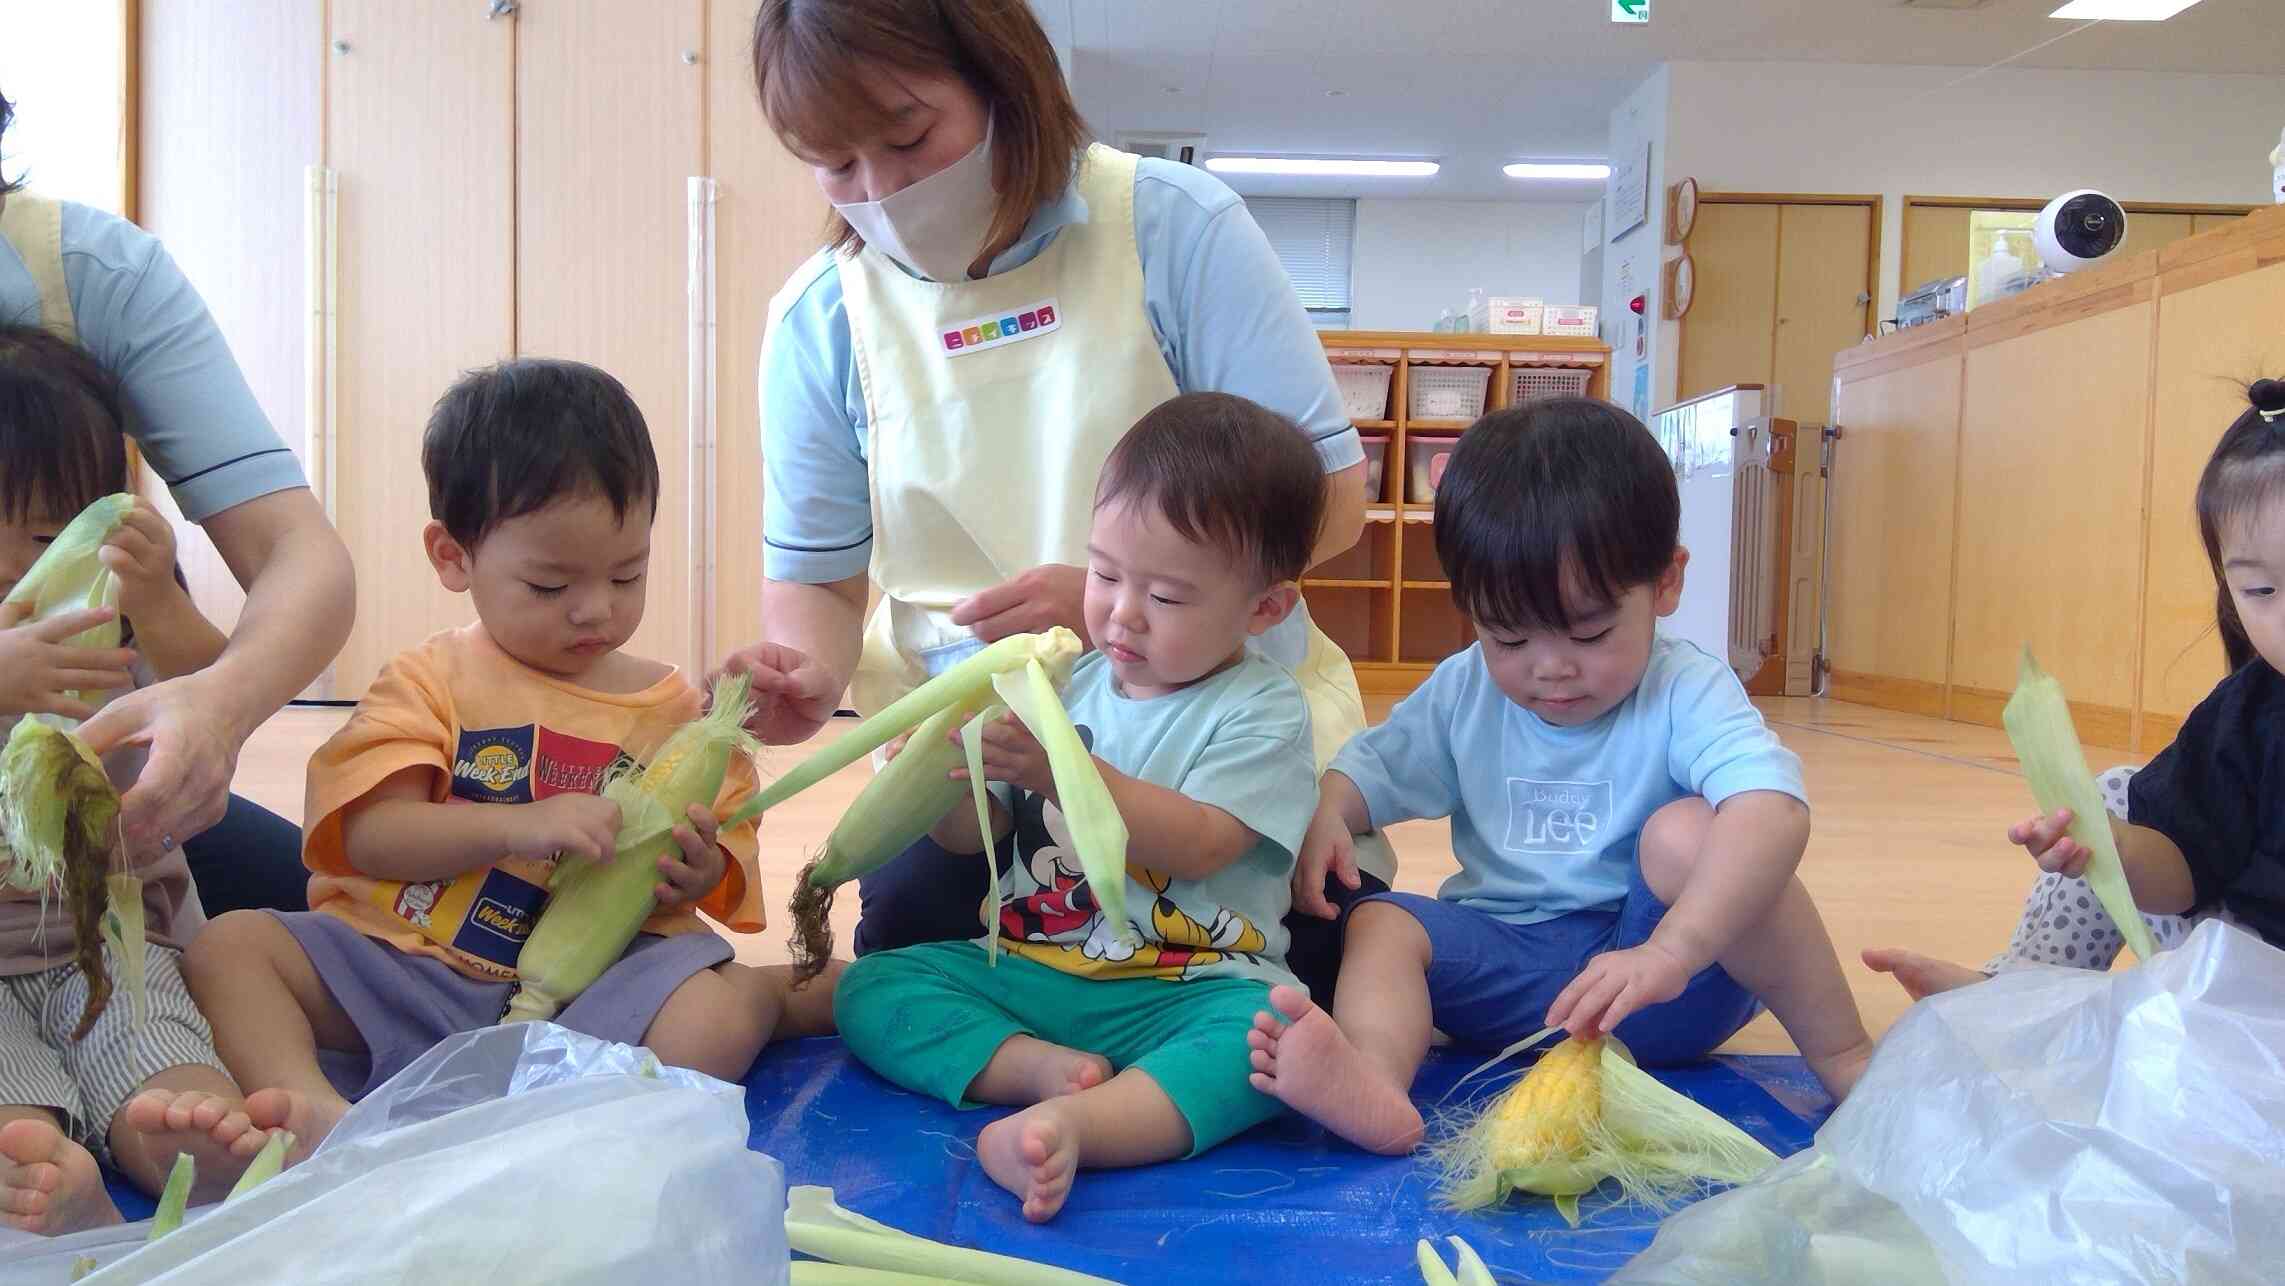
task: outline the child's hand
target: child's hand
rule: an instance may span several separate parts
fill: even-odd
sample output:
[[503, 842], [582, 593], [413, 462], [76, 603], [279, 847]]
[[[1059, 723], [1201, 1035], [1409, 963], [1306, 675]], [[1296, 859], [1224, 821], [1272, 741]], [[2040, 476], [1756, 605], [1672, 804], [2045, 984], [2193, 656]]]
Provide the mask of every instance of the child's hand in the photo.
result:
[[123, 648], [101, 649], [72, 646], [66, 641], [119, 615], [109, 607], [65, 613], [45, 622], [24, 624], [33, 609], [27, 602], [0, 606], [0, 717], [40, 712], [83, 721], [94, 713], [93, 706], [64, 694], [105, 692], [132, 687], [133, 650]]
[[1354, 836], [1337, 808], [1321, 803], [1305, 835], [1292, 880], [1293, 909], [1326, 920], [1337, 919], [1341, 912], [1324, 896], [1328, 871], [1332, 872], [1352, 891], [1362, 886], [1356, 863]]
[[718, 844], [718, 820], [704, 806], [693, 804], [688, 809], [688, 825], [675, 828], [673, 835], [681, 852], [662, 855], [657, 863], [662, 880], [653, 890], [659, 909], [675, 909], [700, 901], [720, 883], [726, 867], [726, 859]]
[[[981, 730], [983, 767], [986, 780], [1000, 782], [1035, 793], [1053, 802], [1059, 802], [1052, 772], [1046, 751], [1016, 715], [1010, 714], [983, 726]], [[966, 768], [959, 768], [950, 775], [954, 780], [968, 780]], [[952, 739], [959, 744], [957, 732]]]
[[509, 856], [538, 860], [550, 859], [600, 861], [613, 855], [621, 822], [619, 805], [599, 795], [563, 794], [503, 811], [511, 833], [505, 850]]
[[2067, 831], [2075, 816], [2068, 808], [2050, 815], [2035, 817], [2009, 829], [2009, 841], [2025, 848], [2043, 870], [2075, 878], [2081, 877], [2092, 855], [2092, 851], [2068, 836]]
[[188, 596], [175, 580], [176, 546], [173, 528], [147, 499], [139, 498], [119, 526], [107, 539], [99, 552], [99, 561], [119, 579], [121, 613], [131, 620], [162, 615]]
[[1574, 1037], [1588, 1038], [1606, 1035], [1630, 1015], [1643, 1007], [1675, 999], [1687, 985], [1690, 976], [1681, 961], [1653, 942], [1595, 956], [1558, 997], [1546, 1015], [1546, 1025], [1563, 1028]]

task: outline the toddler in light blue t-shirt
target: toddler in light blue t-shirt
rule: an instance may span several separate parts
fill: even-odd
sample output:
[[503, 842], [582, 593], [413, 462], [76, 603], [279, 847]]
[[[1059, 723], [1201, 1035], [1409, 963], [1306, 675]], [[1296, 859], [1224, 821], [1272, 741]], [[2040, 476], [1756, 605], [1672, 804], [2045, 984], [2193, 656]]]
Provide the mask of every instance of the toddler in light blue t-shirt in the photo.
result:
[[1641, 422], [1605, 402], [1579, 399], [1540, 402], [1487, 415], [1463, 436], [1437, 492], [1434, 534], [1456, 598], [1478, 640], [1335, 758], [1293, 878], [1296, 910], [1334, 916], [1322, 894], [1326, 871], [1355, 888], [1353, 836], [1408, 819], [1448, 817], [1459, 870], [1433, 897], [1397, 892], [1360, 897], [1347, 912], [1341, 973], [1323, 1008], [1296, 987], [1276, 988], [1251, 1037], [1255, 1086], [1371, 1151], [1410, 1151], [1423, 1129], [1407, 1091], [1436, 1028], [1465, 1044], [1496, 1048], [1550, 1025], [1579, 1036], [1616, 1034], [1644, 1064], [1690, 1061], [1711, 1051], [1767, 1004], [1836, 1098], [1853, 1086], [1872, 1049], [1818, 913], [1796, 875], [1810, 828], [1799, 760], [1770, 733], [1726, 663], [1656, 628], [1678, 606], [1688, 554], [1678, 543], [1679, 501], [1669, 460]]

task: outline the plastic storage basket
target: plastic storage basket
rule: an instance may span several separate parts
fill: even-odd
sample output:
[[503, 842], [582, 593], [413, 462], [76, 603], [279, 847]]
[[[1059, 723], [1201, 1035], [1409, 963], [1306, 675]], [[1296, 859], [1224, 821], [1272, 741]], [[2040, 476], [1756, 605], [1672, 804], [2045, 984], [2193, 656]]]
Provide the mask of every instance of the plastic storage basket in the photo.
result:
[[1346, 413], [1352, 420], [1378, 420], [1387, 418], [1390, 385], [1394, 367], [1384, 364], [1338, 363], [1333, 368]]
[[1458, 446], [1459, 438], [1455, 436], [1422, 437], [1407, 438], [1407, 503], [1424, 504], [1432, 502], [1452, 452]]
[[1383, 483], [1389, 438], [1385, 435], [1364, 434], [1360, 436], [1366, 468], [1366, 500], [1369, 505], [1383, 503]]
[[1532, 401], [1563, 397], [1582, 397], [1586, 395], [1592, 375], [1590, 370], [1578, 368], [1540, 367], [1516, 368], [1512, 373], [1512, 385], [1509, 406], [1519, 406]]
[[1474, 419], [1483, 414], [1491, 369], [1478, 366], [1429, 366], [1413, 365], [1408, 374], [1410, 416], [1415, 419]]

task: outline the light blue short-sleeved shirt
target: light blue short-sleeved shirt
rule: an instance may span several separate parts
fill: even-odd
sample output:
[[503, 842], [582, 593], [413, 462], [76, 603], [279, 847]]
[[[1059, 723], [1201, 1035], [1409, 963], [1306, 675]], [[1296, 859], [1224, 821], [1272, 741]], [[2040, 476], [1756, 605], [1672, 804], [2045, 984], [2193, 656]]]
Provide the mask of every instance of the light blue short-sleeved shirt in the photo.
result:
[[1160, 877], [1131, 864], [1125, 898], [1133, 935], [1125, 942], [1079, 885], [1080, 870], [1051, 825], [1026, 823], [1043, 806], [1028, 794], [1016, 807], [1019, 841], [1031, 841], [1009, 875], [1000, 932], [1009, 949], [1067, 972], [1093, 977], [1155, 976], [1175, 980], [1236, 976], [1290, 983], [1285, 961], [1293, 863], [1315, 808], [1316, 780], [1308, 706], [1297, 683], [1276, 663], [1254, 655], [1180, 690], [1140, 701], [1122, 694], [1102, 653], [1090, 653], [1075, 665], [1064, 699], [1098, 758], [1120, 772], [1223, 810], [1260, 837], [1238, 860], [1200, 881]]
[[1451, 817], [1451, 845], [1462, 869], [1443, 884], [1437, 895], [1517, 924], [1534, 923], [1581, 909], [1615, 909], [1626, 896], [1641, 829], [1657, 808], [1695, 794], [1717, 807], [1732, 795], [1770, 790], [1806, 801], [1799, 759], [1772, 734], [1727, 665], [1687, 641], [1662, 634], [1655, 640], [1645, 675], [1633, 694], [1593, 723], [1567, 728], [1549, 724], [1502, 694], [1485, 665], [1481, 643], [1443, 661], [1425, 685], [1397, 705], [1386, 722], [1353, 738], [1330, 765], [1358, 786], [1376, 828], [1409, 819]]
[[[127, 429], [186, 517], [195, 522], [260, 496], [308, 484], [298, 461], [268, 422], [204, 302], [158, 240], [124, 219], [67, 201], [61, 205], [61, 244], [64, 272], [80, 343], [120, 381], [130, 414]], [[0, 239], [0, 318], [12, 324], [39, 324], [40, 304], [38, 288], [14, 245]]]
[[[1219, 391], [1245, 396], [1295, 421], [1314, 444], [1329, 474], [1362, 461], [1362, 445], [1344, 408], [1320, 342], [1269, 243], [1239, 197], [1218, 179], [1194, 167], [1145, 157], [1136, 168], [1134, 217], [1147, 313], [1176, 386], [1184, 392]], [[869, 566], [872, 532], [867, 460], [868, 424], [837, 264], [825, 256], [802, 268], [808, 279], [773, 316], [761, 363], [765, 574], [775, 580], [825, 584], [863, 574]], [[1034, 215], [1017, 242], [989, 265], [995, 275], [1031, 262], [1064, 227], [1087, 222], [1089, 209], [1075, 187]]]

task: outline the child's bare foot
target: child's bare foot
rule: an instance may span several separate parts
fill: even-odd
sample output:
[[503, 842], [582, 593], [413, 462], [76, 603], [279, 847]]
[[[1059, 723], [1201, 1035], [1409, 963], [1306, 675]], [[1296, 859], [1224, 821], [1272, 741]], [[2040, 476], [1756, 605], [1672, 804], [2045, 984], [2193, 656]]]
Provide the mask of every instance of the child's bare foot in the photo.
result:
[[191, 1153], [195, 1163], [197, 1180], [192, 1193], [194, 1201], [215, 1200], [228, 1191], [267, 1140], [267, 1131], [254, 1127], [241, 1100], [204, 1091], [155, 1088], [141, 1091], [124, 1106], [126, 1125], [144, 1137], [149, 1154], [165, 1169], [177, 1153]]
[[1075, 1125], [1057, 1102], [1050, 1100], [985, 1126], [977, 1141], [977, 1157], [993, 1180], [1021, 1199], [1023, 1215], [1032, 1222], [1045, 1222], [1059, 1212], [1071, 1190], [1079, 1160], [1079, 1138]]
[[1988, 975], [1955, 963], [1940, 960], [1901, 948], [1872, 948], [1861, 952], [1864, 963], [1874, 971], [1891, 974], [1914, 1000], [1987, 980]]
[[1838, 1052], [1820, 1056], [1804, 1056], [1804, 1060], [1836, 1103], [1845, 1099], [1864, 1072], [1875, 1049], [1875, 1043], [1869, 1037]]
[[1329, 1012], [1315, 1005], [1301, 988], [1279, 985], [1270, 991], [1271, 1004], [1285, 1020], [1267, 1013], [1256, 1014], [1255, 1029], [1248, 1034], [1254, 1070], [1249, 1080], [1256, 1090], [1276, 1098], [1350, 1142], [1376, 1154], [1397, 1155], [1412, 1151], [1421, 1141], [1424, 1124], [1405, 1087], [1395, 1085], [1345, 1037]]
[[335, 1094], [314, 1095], [298, 1091], [266, 1089], [247, 1096], [246, 1111], [253, 1125], [263, 1130], [286, 1129], [296, 1137], [284, 1163], [290, 1166], [306, 1159], [348, 1111], [349, 1103]]
[[107, 1193], [94, 1157], [82, 1146], [68, 1138], [53, 1122], [40, 1119], [17, 1119], [0, 1127], [0, 1223], [26, 1232], [53, 1235], [121, 1222], [121, 1215]]
[[970, 1087], [969, 1096], [977, 1101], [1024, 1107], [1080, 1092], [1108, 1081], [1112, 1069], [1105, 1058], [1020, 1034], [1005, 1040]]

